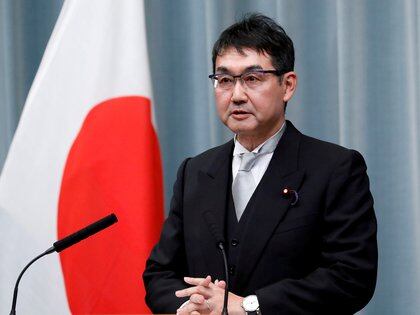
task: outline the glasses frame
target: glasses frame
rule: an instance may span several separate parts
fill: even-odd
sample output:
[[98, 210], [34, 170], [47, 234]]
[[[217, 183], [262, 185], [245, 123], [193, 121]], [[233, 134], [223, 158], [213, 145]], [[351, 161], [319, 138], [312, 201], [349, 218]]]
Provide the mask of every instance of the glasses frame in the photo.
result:
[[244, 83], [246, 87], [248, 87], [244, 81], [242, 77], [250, 73], [256, 73], [254, 72], [266, 74], [267, 73], [275, 74], [276, 76], [280, 76], [287, 72], [279, 70], [271, 69], [273, 70], [256, 69], [254, 69], [256, 70], [251, 70], [240, 74], [238, 75], [232, 75], [224, 73], [214, 73], [209, 75], [208, 77], [212, 80], [214, 88], [216, 89], [217, 87], [215, 84], [217, 76], [220, 75], [228, 75], [232, 77], [234, 79], [232, 88], [233, 87], [235, 87], [238, 79], [238, 77], [244, 86]]

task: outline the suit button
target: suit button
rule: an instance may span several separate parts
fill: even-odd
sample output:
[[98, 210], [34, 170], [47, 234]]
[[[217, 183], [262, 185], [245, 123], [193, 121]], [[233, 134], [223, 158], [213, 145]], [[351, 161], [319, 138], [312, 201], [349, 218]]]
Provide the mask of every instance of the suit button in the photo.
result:
[[228, 267], [229, 271], [229, 273], [230, 275], [234, 275], [235, 273], [235, 266], [233, 265], [229, 265], [229, 269]]
[[236, 239], [232, 239], [231, 241], [231, 245], [235, 247], [239, 244], [239, 241]]

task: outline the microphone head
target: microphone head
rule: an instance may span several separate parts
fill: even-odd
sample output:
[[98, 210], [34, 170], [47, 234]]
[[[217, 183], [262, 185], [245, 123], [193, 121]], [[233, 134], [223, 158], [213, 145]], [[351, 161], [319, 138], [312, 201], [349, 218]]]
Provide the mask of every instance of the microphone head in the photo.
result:
[[60, 252], [65, 249], [85, 239], [90, 236], [95, 234], [112, 225], [118, 221], [117, 216], [113, 213], [95, 222], [72, 234], [71, 234], [64, 238], [55, 242], [53, 246], [56, 252]]

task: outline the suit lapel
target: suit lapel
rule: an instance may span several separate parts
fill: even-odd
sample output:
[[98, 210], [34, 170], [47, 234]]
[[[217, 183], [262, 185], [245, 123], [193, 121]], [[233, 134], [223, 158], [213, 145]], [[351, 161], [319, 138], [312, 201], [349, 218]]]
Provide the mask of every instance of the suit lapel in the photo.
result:
[[231, 158], [233, 150], [233, 139], [220, 148], [212, 161], [198, 173], [199, 179], [199, 185], [201, 188], [202, 194], [201, 198], [202, 202], [200, 223], [204, 225], [202, 231], [202, 250], [204, 258], [211, 275], [216, 276], [220, 279], [224, 277], [223, 268], [223, 262], [220, 258], [220, 264], [214, 262], [218, 260], [211, 257], [222, 257], [216, 245], [216, 240], [213, 234], [212, 228], [206, 218], [209, 213], [214, 220], [214, 225], [224, 237], [226, 205], [227, 194], [231, 169]]
[[304, 176], [304, 170], [298, 170], [298, 154], [301, 135], [290, 122], [287, 122], [287, 127], [284, 135], [280, 140], [267, 169], [250, 202], [252, 210], [244, 228], [242, 244], [238, 259], [237, 274], [237, 280], [233, 288], [244, 288], [251, 274], [274, 230], [291, 206], [292, 200], [283, 198], [282, 191], [285, 187], [298, 191]]

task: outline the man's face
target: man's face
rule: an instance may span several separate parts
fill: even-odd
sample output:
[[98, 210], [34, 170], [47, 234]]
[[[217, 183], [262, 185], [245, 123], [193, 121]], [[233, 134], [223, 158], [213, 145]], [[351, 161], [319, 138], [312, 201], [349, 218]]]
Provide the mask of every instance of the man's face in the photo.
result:
[[[244, 138], [266, 139], [272, 135], [280, 128], [284, 121], [284, 105], [294, 92], [288, 94], [287, 84], [282, 79], [279, 83], [279, 77], [273, 74], [266, 74], [261, 84], [256, 88], [250, 88], [238, 79], [234, 87], [229, 90], [215, 88], [215, 95], [218, 115], [223, 123], [231, 130], [238, 135], [239, 139]], [[216, 59], [215, 65], [216, 73], [223, 73], [233, 75], [239, 75], [243, 73], [257, 69], [268, 70], [274, 70], [270, 57], [266, 54], [258, 52], [252, 49], [243, 49], [243, 53], [239, 53], [235, 48], [228, 48], [219, 56]]]

